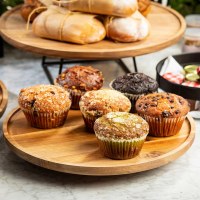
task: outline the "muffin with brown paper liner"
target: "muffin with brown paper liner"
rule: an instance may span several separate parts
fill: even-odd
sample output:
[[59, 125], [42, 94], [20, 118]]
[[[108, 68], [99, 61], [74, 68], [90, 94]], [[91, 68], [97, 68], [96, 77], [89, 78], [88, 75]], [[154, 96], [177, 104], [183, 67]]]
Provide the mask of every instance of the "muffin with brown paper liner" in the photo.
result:
[[50, 85], [36, 85], [34, 86], [28, 87], [21, 90], [18, 98], [18, 102], [20, 107], [31, 126], [44, 129], [53, 128], [63, 125], [67, 117], [67, 115], [71, 105], [71, 101], [69, 97], [69, 93], [62, 88], [58, 86]]
[[147, 122], [141, 117], [134, 114], [123, 112], [111, 112], [99, 118], [95, 121], [94, 130], [99, 144], [100, 150], [104, 156], [114, 159], [130, 159], [138, 155], [141, 150], [149, 130], [149, 126]]
[[91, 91], [87, 92], [82, 96], [79, 105], [80, 103], [80, 109], [82, 113], [83, 117], [86, 127], [90, 132], [94, 132], [93, 128], [95, 120], [104, 115], [110, 112], [129, 112], [131, 108], [131, 103], [128, 98], [121, 93], [117, 91], [109, 89], [100, 89], [102, 90]]
[[103, 85], [103, 76], [101, 71], [90, 66], [75, 66], [70, 68], [69, 68], [64, 71], [56, 78], [55, 82], [56, 86], [57, 84], [63, 87], [70, 93], [72, 100], [71, 110], [72, 109], [80, 109], [79, 107], [79, 103], [81, 96], [85, 94], [85, 92], [93, 90], [97, 90], [101, 88]]
[[159, 137], [164, 137], [171, 136], [177, 134], [180, 130], [188, 112], [189, 112], [190, 109], [189, 104], [184, 98], [175, 94], [161, 92], [163, 93], [155, 93], [146, 95], [138, 99], [136, 103], [136, 110], [138, 114], [146, 120], [149, 124], [150, 129], [149, 131], [149, 135]]

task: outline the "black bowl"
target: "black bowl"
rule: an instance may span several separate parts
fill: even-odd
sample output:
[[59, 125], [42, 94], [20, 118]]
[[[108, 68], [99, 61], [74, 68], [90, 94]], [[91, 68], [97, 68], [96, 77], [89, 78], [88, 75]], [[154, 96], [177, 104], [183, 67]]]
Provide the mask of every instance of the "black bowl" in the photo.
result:
[[[160, 72], [164, 63], [167, 58], [165, 58], [158, 63], [156, 67], [157, 76], [156, 78], [160, 88], [162, 89], [166, 92], [174, 93], [183, 97], [187, 99], [198, 100], [200, 100], [200, 88], [191, 87], [178, 84], [171, 82], [163, 78], [160, 74]], [[200, 65], [200, 52], [196, 52], [198, 53], [189, 53], [185, 54], [175, 55], [173, 57], [178, 63], [184, 67], [184, 66], [193, 64], [198, 65]]]

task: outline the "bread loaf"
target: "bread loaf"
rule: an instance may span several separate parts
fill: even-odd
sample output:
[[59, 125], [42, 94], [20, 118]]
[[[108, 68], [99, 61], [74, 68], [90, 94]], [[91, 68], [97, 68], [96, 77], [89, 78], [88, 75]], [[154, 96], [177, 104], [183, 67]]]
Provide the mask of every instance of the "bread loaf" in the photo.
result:
[[63, 8], [56, 6], [52, 5], [47, 10], [37, 17], [32, 26], [34, 34], [40, 37], [69, 42], [80, 44], [85, 44], [98, 42], [104, 39], [106, 32], [104, 27], [102, 23], [97, 19], [95, 15], [90, 15], [88, 14], [71, 12]]
[[54, 4], [62, 6], [72, 11], [78, 11], [90, 13], [106, 15], [115, 16], [125, 17], [130, 16], [138, 9], [138, 5], [137, 0], [53, 0]]

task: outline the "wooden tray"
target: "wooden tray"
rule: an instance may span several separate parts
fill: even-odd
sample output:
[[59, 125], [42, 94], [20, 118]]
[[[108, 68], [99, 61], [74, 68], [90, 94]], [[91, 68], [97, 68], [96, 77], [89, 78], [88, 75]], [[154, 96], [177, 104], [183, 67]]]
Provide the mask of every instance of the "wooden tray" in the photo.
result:
[[88, 59], [108, 59], [117, 58], [132, 57], [149, 53], [157, 51], [171, 45], [175, 43], [180, 39], [184, 32], [186, 25], [183, 17], [178, 13], [170, 8], [161, 6], [160, 4], [152, 3], [152, 12], [148, 15], [148, 19], [151, 25], [151, 31], [150, 35], [147, 39], [140, 42], [130, 43], [116, 43], [108, 40], [104, 40], [98, 43], [86, 45], [79, 45], [44, 39], [34, 36], [31, 30], [27, 31], [26, 28], [26, 23], [20, 15], [20, 6], [16, 7], [13, 9], [7, 12], [1, 17], [0, 24], [1, 34], [4, 40], [16, 47], [24, 50], [33, 52], [48, 56], [53, 56], [65, 58]]
[[192, 145], [194, 138], [194, 120], [189, 116], [187, 117], [179, 134], [178, 135], [166, 138], [162, 138], [148, 137], [140, 154], [140, 155], [135, 158], [127, 160], [113, 160], [102, 156], [99, 150], [95, 135], [90, 133], [86, 132], [80, 111], [70, 111], [67, 121], [63, 127], [54, 129], [43, 130], [30, 127], [27, 122], [21, 110], [16, 108], [7, 118], [4, 122], [3, 126], [4, 136], [12, 151], [22, 158], [32, 163], [42, 167], [57, 171], [69, 173], [88, 175], [96, 175], [100, 176], [111, 175], [129, 174], [152, 169], [166, 164], [176, 159], [184, 153]]
[[0, 117], [3, 115], [7, 106], [8, 98], [8, 93], [6, 88], [2, 81], [0, 79]]

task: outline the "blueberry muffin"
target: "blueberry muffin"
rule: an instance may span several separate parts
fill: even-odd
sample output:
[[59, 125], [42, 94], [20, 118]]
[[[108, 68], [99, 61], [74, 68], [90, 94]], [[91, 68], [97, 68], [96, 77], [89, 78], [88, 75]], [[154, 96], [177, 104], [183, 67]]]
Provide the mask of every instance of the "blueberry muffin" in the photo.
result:
[[97, 137], [100, 149], [103, 155], [110, 158], [115, 159], [129, 159], [134, 157], [138, 155], [141, 150], [149, 130], [149, 126], [147, 122], [142, 118], [134, 114], [123, 112], [111, 112], [99, 118], [95, 122], [94, 129], [96, 137]]
[[56, 78], [55, 82], [56, 86], [57, 84], [63, 87], [70, 93], [72, 100], [71, 110], [72, 109], [79, 109], [79, 102], [82, 95], [87, 91], [96, 90], [100, 89], [103, 85], [103, 76], [101, 71], [90, 66], [75, 66], [67, 69], [63, 72]]
[[80, 104], [80, 109], [82, 113], [84, 121], [86, 126], [90, 132], [93, 132], [93, 128], [95, 120], [100, 117], [110, 112], [118, 112], [116, 111], [123, 112], [129, 112], [131, 108], [131, 104], [128, 98], [121, 93], [117, 91], [108, 89], [103, 89], [101, 90], [91, 91], [87, 92], [81, 97]]
[[142, 73], [129, 73], [122, 76], [117, 77], [115, 80], [110, 83], [110, 86], [111, 88], [121, 92], [130, 99], [132, 105], [131, 112], [134, 113], [135, 111], [135, 104], [138, 98], [146, 94], [156, 92], [158, 88], [158, 84], [155, 80], [148, 76]]
[[18, 102], [21, 109], [22, 110], [31, 126], [39, 128], [54, 128], [63, 125], [67, 117], [67, 115], [71, 105], [71, 101], [69, 97], [69, 93], [64, 89], [58, 86], [50, 85], [38, 85], [29, 87], [21, 89], [18, 99]]
[[144, 96], [137, 100], [136, 105], [136, 110], [138, 114], [146, 120], [149, 124], [150, 128], [149, 135], [160, 137], [171, 136], [177, 134], [180, 130], [184, 121], [186, 116], [190, 109], [188, 102], [182, 97], [174, 94], [168, 93], [163, 93], [165, 92], [161, 93], [155, 93]]

